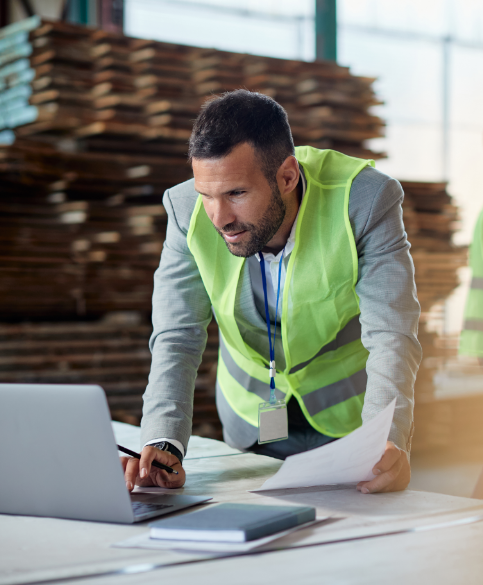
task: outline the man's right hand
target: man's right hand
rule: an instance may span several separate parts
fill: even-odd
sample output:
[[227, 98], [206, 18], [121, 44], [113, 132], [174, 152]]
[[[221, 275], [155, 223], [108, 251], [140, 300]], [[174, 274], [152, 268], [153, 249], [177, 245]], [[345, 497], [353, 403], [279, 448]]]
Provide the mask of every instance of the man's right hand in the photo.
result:
[[[184, 485], [186, 478], [185, 472], [178, 458], [174, 455], [151, 446], [145, 446], [142, 451], [140, 460], [130, 457], [121, 457], [121, 462], [124, 470], [126, 485], [127, 489], [131, 492], [135, 485], [146, 487], [180, 488]], [[153, 460], [168, 466], [177, 471], [178, 475], [162, 470], [151, 465]]]

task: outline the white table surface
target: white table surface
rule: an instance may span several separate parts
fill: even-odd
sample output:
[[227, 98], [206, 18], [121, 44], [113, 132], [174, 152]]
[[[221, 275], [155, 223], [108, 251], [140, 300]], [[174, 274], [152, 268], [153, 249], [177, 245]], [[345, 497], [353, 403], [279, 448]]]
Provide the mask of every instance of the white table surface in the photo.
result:
[[[333, 517], [329, 523], [288, 536], [269, 547], [269, 552], [225, 559], [212, 559], [206, 554], [183, 552], [112, 548], [112, 544], [147, 531], [147, 523], [128, 526], [45, 518], [0, 515], [0, 585], [41, 582], [63, 579], [64, 583], [119, 584], [167, 582], [204, 584], [225, 583], [229, 585], [256, 583], [387, 583], [479, 583], [483, 583], [483, 521], [460, 526], [458, 522], [483, 519], [483, 501], [409, 490], [392, 494], [363, 495], [353, 489], [329, 490], [317, 488], [256, 494], [246, 491], [258, 487], [277, 470], [281, 462], [270, 458], [239, 452], [218, 441], [192, 437], [185, 462], [187, 481], [185, 488], [174, 491], [190, 495], [212, 495], [215, 502], [230, 501], [277, 504], [282, 501], [316, 506], [318, 515]], [[117, 443], [139, 450], [139, 428], [114, 422]], [[429, 525], [441, 525], [429, 531], [382, 535]], [[108, 574], [123, 570], [134, 574]], [[147, 572], [141, 573], [140, 565], [144, 565]]]

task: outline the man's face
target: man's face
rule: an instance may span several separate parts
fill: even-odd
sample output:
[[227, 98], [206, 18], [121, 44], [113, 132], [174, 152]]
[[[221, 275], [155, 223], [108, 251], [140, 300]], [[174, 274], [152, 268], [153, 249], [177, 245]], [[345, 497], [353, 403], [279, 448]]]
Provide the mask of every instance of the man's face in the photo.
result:
[[204, 208], [213, 225], [225, 242], [230, 252], [236, 256], [249, 257], [263, 249], [276, 233], [284, 220], [286, 208], [279, 191], [276, 187], [272, 189], [261, 169], [254, 150], [249, 144], [245, 143], [236, 147], [225, 157], [217, 159], [193, 159], [192, 163], [195, 180], [195, 189], [202, 195]]

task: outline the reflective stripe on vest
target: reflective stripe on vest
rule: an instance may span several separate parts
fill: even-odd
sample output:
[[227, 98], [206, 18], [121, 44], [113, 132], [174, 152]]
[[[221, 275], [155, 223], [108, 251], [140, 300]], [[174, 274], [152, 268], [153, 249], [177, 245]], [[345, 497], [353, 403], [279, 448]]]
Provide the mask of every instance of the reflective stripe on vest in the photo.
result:
[[[307, 190], [299, 210], [294, 248], [289, 257], [283, 295], [281, 322], [281, 335], [286, 366], [284, 372], [276, 372], [277, 397], [295, 395], [311, 425], [322, 433], [335, 437], [343, 436], [360, 426], [366, 382], [365, 366], [368, 354], [360, 341], [359, 304], [355, 289], [358, 271], [358, 257], [348, 213], [350, 189], [356, 174], [373, 162], [354, 158], [332, 151], [322, 151], [309, 147], [297, 147], [295, 156], [303, 168], [307, 182]], [[241, 335], [236, 319], [237, 292], [243, 271], [248, 269], [243, 258], [233, 256], [215, 230], [204, 210], [200, 196], [193, 212], [187, 239], [215, 313], [220, 331], [220, 357], [217, 377], [219, 386], [227, 402], [236, 414], [252, 426], [258, 425], [258, 404], [269, 399], [268, 351], [263, 356], [246, 344]]]
[[356, 316], [340, 331], [337, 334], [336, 338], [321, 348], [315, 356], [306, 361], [291, 368], [290, 373], [291, 374], [295, 373], [305, 367], [311, 362], [322, 355], [330, 351], [334, 351], [337, 348], [357, 340], [361, 338], [361, 326], [359, 316]]
[[[225, 344], [221, 335], [220, 334], [219, 342], [220, 348], [219, 357], [223, 362], [229, 373], [246, 391], [253, 393], [264, 401], [267, 399], [267, 393], [270, 394], [270, 387], [267, 383], [252, 377], [236, 363], [230, 354]], [[276, 388], [275, 394], [277, 400], [283, 399], [286, 395]], [[267, 373], [267, 380], [268, 378], [268, 371]]]
[[[336, 405], [352, 397], [361, 395], [365, 390], [367, 379], [365, 368], [349, 377], [310, 392], [310, 393], [301, 397], [310, 415], [314, 416], [320, 411]], [[269, 384], [252, 377], [246, 372], [238, 366], [230, 354], [220, 335], [220, 346], [219, 359], [223, 361], [224, 365], [232, 377], [245, 389], [249, 392], [253, 393], [264, 401], [270, 392]], [[276, 388], [276, 400], [284, 399], [286, 395]]]
[[483, 331], [483, 319], [474, 319], [470, 320], [465, 320], [464, 323], [464, 329], [467, 330], [479, 331]]
[[470, 288], [471, 289], [483, 290], [483, 277], [473, 277], [471, 281]]
[[367, 374], [365, 368], [352, 375], [337, 382], [313, 391], [302, 397], [305, 406], [311, 416], [315, 416], [321, 411], [332, 407], [348, 400], [356, 396], [362, 395], [365, 391], [367, 380]]

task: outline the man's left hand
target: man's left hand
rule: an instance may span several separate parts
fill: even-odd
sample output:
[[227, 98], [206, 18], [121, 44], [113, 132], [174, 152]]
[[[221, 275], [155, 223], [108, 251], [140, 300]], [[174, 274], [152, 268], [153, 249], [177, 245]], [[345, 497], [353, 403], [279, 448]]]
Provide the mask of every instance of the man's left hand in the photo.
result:
[[408, 486], [411, 476], [410, 465], [406, 452], [400, 449], [392, 442], [387, 441], [385, 452], [381, 459], [374, 467], [372, 471], [377, 477], [370, 481], [365, 481], [361, 482], [357, 485], [357, 489], [363, 493], [390, 492], [403, 490]]

